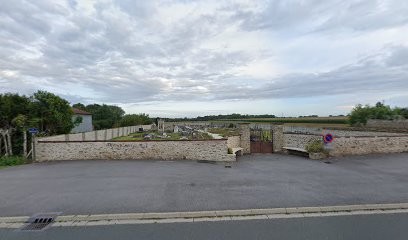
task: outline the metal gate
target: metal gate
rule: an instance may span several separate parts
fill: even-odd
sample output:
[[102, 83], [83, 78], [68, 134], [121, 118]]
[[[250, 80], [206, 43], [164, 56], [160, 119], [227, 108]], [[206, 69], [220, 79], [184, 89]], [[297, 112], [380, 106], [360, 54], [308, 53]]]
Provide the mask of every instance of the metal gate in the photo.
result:
[[273, 140], [272, 133], [273, 135], [272, 129], [265, 129], [257, 128], [255, 129], [251, 129], [250, 132], [250, 149], [251, 153], [273, 153]]

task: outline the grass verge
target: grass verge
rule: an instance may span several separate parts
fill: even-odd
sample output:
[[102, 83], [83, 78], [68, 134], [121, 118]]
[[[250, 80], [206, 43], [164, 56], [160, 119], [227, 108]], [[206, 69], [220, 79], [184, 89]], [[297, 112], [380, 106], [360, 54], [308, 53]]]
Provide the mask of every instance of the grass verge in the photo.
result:
[[10, 156], [6, 157], [0, 157], [0, 169], [5, 168], [11, 166], [15, 166], [25, 164], [27, 163], [27, 160], [20, 156]]

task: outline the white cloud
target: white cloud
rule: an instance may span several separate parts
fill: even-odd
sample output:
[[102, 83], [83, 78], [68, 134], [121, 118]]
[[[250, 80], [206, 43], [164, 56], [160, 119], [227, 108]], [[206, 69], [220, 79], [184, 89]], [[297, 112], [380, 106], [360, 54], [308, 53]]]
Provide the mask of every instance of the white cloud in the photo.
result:
[[[14, 91], [26, 94], [41, 89], [61, 94], [72, 101], [116, 103], [124, 105], [156, 103], [168, 112], [172, 107], [164, 107], [163, 101], [177, 102], [177, 109], [181, 114], [196, 112], [199, 107], [208, 112], [222, 110], [213, 106], [221, 105], [223, 111], [246, 111], [242, 108], [223, 102], [234, 100], [251, 102], [257, 99], [287, 99], [286, 105], [293, 107], [291, 99], [319, 98], [327, 95], [364, 94], [360, 101], [369, 101], [381, 92], [383, 97], [403, 96], [407, 88], [408, 32], [408, 4], [396, 0], [376, 1], [367, 0], [343, 1], [278, 1], [178, 1], [174, 0], [150, 1], [111, 0], [91, 1], [17, 1], [5, 0], [0, 10], [0, 92]], [[348, 101], [337, 98], [335, 106], [349, 106]], [[189, 101], [195, 101], [198, 107], [182, 109]], [[398, 103], [408, 104], [408, 100], [404, 102], [398, 98]], [[210, 100], [211, 106], [202, 102]]]

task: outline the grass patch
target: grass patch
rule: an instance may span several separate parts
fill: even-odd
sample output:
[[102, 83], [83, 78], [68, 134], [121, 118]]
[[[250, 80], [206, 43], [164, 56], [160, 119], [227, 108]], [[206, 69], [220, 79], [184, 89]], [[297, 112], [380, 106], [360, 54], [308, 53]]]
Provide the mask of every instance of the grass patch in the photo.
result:
[[238, 136], [240, 135], [240, 129], [234, 128], [210, 128], [209, 127], [208, 132], [221, 135], [223, 137]]
[[[137, 141], [146, 140], [142, 137], [146, 134], [151, 134], [155, 136], [150, 140], [160, 140], [164, 141], [169, 140], [180, 140], [183, 136], [179, 133], [167, 133], [166, 132], [167, 136], [166, 138], [160, 137], [155, 137], [159, 135], [158, 134], [157, 132], [140, 132], [136, 133], [132, 133], [127, 136], [119, 137], [118, 137], [111, 140], [122, 141]], [[205, 140], [212, 139], [212, 137], [206, 133], [197, 132], [196, 131], [194, 139], [191, 135], [185, 137], [188, 138], [183, 140]]]
[[27, 160], [20, 156], [10, 156], [8, 157], [0, 157], [0, 169], [10, 166], [15, 166], [25, 164], [27, 163]]

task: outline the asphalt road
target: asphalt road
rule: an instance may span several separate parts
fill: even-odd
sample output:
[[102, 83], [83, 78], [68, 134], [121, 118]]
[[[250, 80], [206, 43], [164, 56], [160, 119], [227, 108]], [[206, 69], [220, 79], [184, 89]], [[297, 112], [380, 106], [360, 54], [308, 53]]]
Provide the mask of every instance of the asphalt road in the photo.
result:
[[162, 212], [262, 208], [358, 204], [371, 203], [389, 203], [408, 202], [408, 153], [399, 154], [373, 155], [332, 159], [332, 164], [326, 164], [320, 161], [306, 159], [301, 157], [275, 154], [267, 155], [245, 156], [230, 168], [226, 168], [222, 165], [184, 161], [165, 162], [161, 161], [70, 161], [43, 163], [0, 169], [0, 216], [29, 216], [39, 212], [61, 212], [65, 215], [72, 214], [124, 213], [133, 212]]
[[143, 224], [127, 225], [116, 225], [85, 227], [52, 227], [42, 232], [21, 232], [9, 229], [0, 229], [0, 239], [8, 240], [19, 239], [17, 240], [31, 239], [52, 240], [56, 239], [61, 240], [81, 239], [94, 240], [114, 239], [118, 240], [125, 239], [141, 239], [145, 240], [154, 239], [172, 239], [176, 240], [185, 239], [193, 239], [197, 240], [204, 239], [232, 239], [236, 240], [261, 239], [286, 239], [309, 239], [313, 240], [328, 239], [333, 240], [337, 239], [380, 240], [389, 239], [396, 240], [400, 239], [406, 240], [408, 237], [408, 214], [404, 213], [396, 214], [357, 215], [349, 216], [323, 217], [294, 218], [265, 220], [232, 221], [181, 223]]

